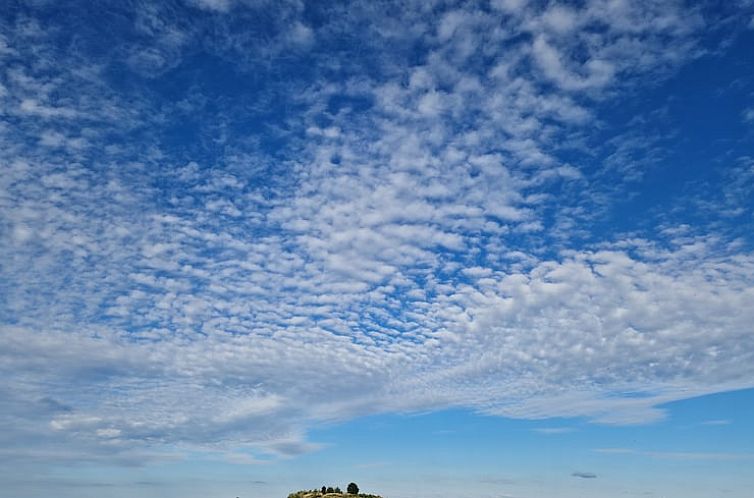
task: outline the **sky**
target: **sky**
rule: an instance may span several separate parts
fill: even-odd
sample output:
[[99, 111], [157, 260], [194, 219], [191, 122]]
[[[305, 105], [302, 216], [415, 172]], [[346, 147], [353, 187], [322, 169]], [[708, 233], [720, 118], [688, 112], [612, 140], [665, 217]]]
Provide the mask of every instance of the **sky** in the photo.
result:
[[753, 1], [605, 0], [374, 1], [220, 0], [109, 1], [0, 0], [0, 497], [117, 498], [282, 498], [294, 490], [357, 482], [362, 490], [393, 498], [605, 498], [631, 496], [666, 498], [754, 498], [754, 167], [754, 5]]

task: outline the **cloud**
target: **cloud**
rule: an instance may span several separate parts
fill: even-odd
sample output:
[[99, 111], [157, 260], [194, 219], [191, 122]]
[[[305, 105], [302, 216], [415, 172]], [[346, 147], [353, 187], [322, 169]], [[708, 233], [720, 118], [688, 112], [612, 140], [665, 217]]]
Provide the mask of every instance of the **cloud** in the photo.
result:
[[703, 452], [702, 452], [646, 452], [647, 455], [654, 458], [673, 460], [696, 461], [727, 461], [750, 460], [754, 459], [754, 454], [738, 453]]
[[190, 0], [189, 4], [208, 11], [214, 11], [224, 13], [229, 11], [234, 3], [234, 0]]
[[711, 426], [717, 426], [730, 425], [732, 421], [725, 419], [716, 419], [714, 420], [709, 420], [701, 422], [700, 425]]
[[602, 454], [625, 455], [638, 455], [655, 459], [670, 460], [693, 461], [745, 461], [754, 459], [754, 454], [748, 453], [703, 452], [691, 452], [675, 451], [671, 452], [665, 451], [653, 451], [639, 450], [624, 448], [602, 448], [593, 450]]
[[28, 98], [22, 100], [19, 106], [19, 112], [32, 115], [39, 116], [45, 118], [59, 117], [70, 118], [75, 117], [76, 113], [74, 110], [62, 107], [54, 107], [42, 105], [35, 99]]
[[609, 84], [613, 77], [615, 71], [612, 65], [604, 60], [592, 59], [583, 64], [583, 74], [574, 74], [565, 67], [561, 56], [555, 48], [543, 37], [537, 37], [534, 42], [532, 48], [534, 58], [546, 76], [565, 90], [581, 90], [593, 88], [601, 88]]
[[289, 36], [291, 40], [294, 44], [304, 46], [308, 46], [312, 44], [314, 40], [314, 33], [312, 29], [300, 22], [296, 22], [291, 28]]
[[[61, 31], [5, 21], [3, 90], [13, 122], [1, 130], [0, 241], [2, 252], [0, 362], [4, 424], [14, 430], [2, 436], [3, 459], [112, 461], [127, 465], [178, 458], [181, 452], [216, 452], [232, 462], [253, 463], [317, 450], [306, 431], [314, 425], [375, 413], [422, 411], [455, 407], [518, 418], [580, 417], [606, 424], [648, 423], [663, 418], [663, 402], [753, 385], [752, 339], [754, 255], [722, 234], [672, 227], [652, 227], [644, 233], [593, 232], [593, 220], [636, 179], [636, 155], [655, 157], [639, 131], [593, 149], [615, 153], [603, 162], [574, 152], [586, 146], [603, 100], [649, 78], [654, 84], [690, 58], [704, 20], [673, 2], [651, 5], [596, 1], [565, 8], [506, 1], [489, 11], [462, 6], [434, 11], [421, 3], [406, 5], [398, 18], [366, 1], [346, 9], [322, 4], [310, 23], [293, 3], [274, 7], [264, 24], [257, 5], [240, 5], [228, 16], [163, 5], [119, 14], [129, 27], [104, 17], [101, 29], [73, 44], [63, 43]], [[730, 181], [729, 202], [744, 205], [747, 184]], [[230, 11], [232, 2], [201, 2], [195, 6], [218, 12]], [[539, 432], [554, 434], [568, 429], [544, 427]]]
[[541, 428], [536, 428], [532, 431], [539, 433], [549, 435], [564, 434], [576, 431], [574, 428], [566, 427], [543, 427]]
[[573, 472], [570, 476], [586, 479], [593, 479], [597, 477], [597, 475], [593, 473], [587, 472]]
[[631, 449], [625, 448], [600, 448], [593, 450], [596, 452], [606, 454], [632, 454], [637, 452]]

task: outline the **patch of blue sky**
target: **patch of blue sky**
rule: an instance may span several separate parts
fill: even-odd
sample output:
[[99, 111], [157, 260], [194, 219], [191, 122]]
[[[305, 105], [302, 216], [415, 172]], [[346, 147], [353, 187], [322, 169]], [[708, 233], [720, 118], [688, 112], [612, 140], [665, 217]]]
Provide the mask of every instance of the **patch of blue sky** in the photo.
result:
[[731, 493], [745, 493], [748, 467], [754, 457], [754, 442], [751, 438], [752, 423], [743, 415], [751, 409], [751, 391], [738, 391], [686, 400], [667, 405], [668, 419], [656, 424], [624, 427], [595, 426], [582, 419], [515, 420], [481, 416], [462, 411], [446, 411], [432, 414], [375, 416], [312, 432], [312, 438], [325, 444], [318, 457], [306, 457], [322, 474], [330, 471], [343, 476], [356, 474], [360, 482], [371, 483], [375, 486], [405, 487], [400, 494], [408, 497], [413, 486], [421, 487], [448, 479], [462, 481], [473, 493], [486, 482], [496, 483], [497, 492], [502, 493], [522, 488], [558, 475], [568, 477], [573, 472], [588, 472], [609, 483], [608, 493], [616, 493], [624, 486], [639, 494], [641, 487], [657, 480], [689, 480], [705, 488], [708, 474], [717, 474], [715, 481], [731, 487]]

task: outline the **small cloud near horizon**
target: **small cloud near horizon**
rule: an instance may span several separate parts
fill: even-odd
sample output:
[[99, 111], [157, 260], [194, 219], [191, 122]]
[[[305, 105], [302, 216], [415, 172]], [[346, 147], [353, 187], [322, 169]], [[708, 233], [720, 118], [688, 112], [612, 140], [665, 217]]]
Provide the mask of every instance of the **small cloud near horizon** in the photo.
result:
[[730, 425], [732, 421], [725, 419], [719, 419], [717, 420], [709, 420], [701, 422], [699, 425], [710, 426], [715, 426]]
[[586, 479], [592, 479], [597, 477], [597, 475], [593, 473], [589, 472], [573, 472], [570, 476]]
[[550, 435], [571, 433], [577, 430], [570, 427], [542, 427], [544, 428], [539, 428], [531, 429], [535, 432], [542, 434]]

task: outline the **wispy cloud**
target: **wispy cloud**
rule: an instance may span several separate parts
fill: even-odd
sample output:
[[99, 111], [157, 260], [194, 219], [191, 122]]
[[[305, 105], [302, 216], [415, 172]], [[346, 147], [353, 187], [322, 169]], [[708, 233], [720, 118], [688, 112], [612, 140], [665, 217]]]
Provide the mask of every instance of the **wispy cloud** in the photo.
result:
[[716, 419], [714, 420], [709, 420], [701, 422], [700, 425], [711, 426], [721, 426], [730, 425], [732, 421], [725, 419]]
[[707, 452], [660, 451], [650, 451], [625, 448], [600, 448], [593, 451], [604, 454], [623, 455], [634, 455], [656, 459], [669, 460], [694, 461], [745, 461], [754, 459], [754, 454], [748, 453]]
[[659, 459], [701, 461], [739, 461], [754, 460], [754, 454], [740, 453], [708, 452], [646, 452], [646, 455]]
[[571, 474], [574, 478], [575, 477], [586, 479], [593, 479], [597, 477], [597, 475], [593, 473], [589, 472], [574, 472]]
[[536, 428], [531, 430], [538, 433], [550, 435], [563, 434], [574, 432], [576, 429], [569, 427], [545, 427], [541, 428]]

